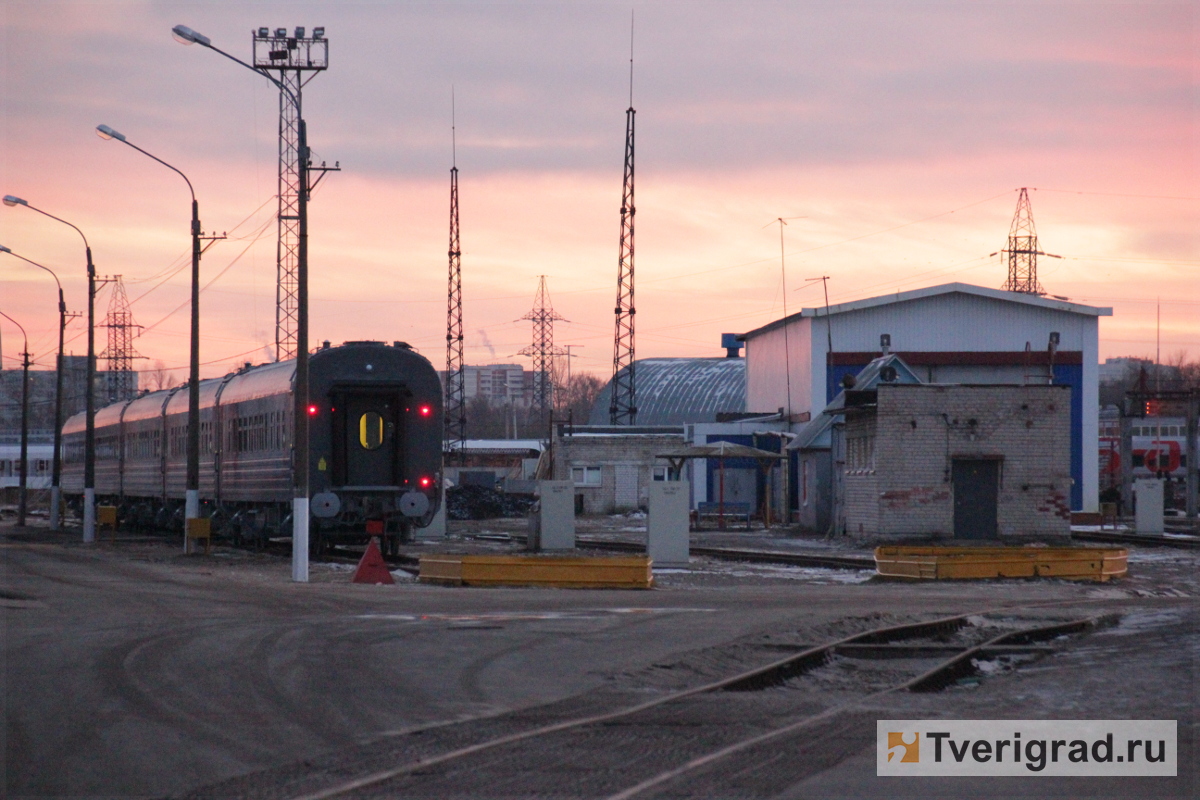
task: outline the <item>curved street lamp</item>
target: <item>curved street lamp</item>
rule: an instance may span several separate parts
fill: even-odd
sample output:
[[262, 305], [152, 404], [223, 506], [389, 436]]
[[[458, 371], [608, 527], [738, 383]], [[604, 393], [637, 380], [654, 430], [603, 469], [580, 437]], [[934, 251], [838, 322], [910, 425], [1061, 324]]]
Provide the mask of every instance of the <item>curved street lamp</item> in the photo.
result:
[[[102, 139], [119, 141], [177, 173], [186, 183], [192, 199], [191, 235], [192, 239], [191, 308], [189, 395], [186, 452], [186, 483], [185, 518], [189, 520], [200, 517], [199, 496], [199, 271], [201, 251], [201, 228], [198, 212], [198, 205], [192, 184], [185, 174], [177, 168], [128, 141], [126, 136], [106, 125], [102, 124], [95, 129]], [[184, 547], [187, 551], [186, 521]]]
[[29, 400], [28, 396], [30, 356], [26, 331], [16, 320], [0, 311], [0, 316], [10, 321], [20, 329], [24, 338], [23, 367], [20, 449], [18, 520], [17, 525], [22, 528], [26, 526], [27, 507], [28, 447], [28, 422]]
[[[94, 304], [96, 292], [96, 274], [91, 251], [86, 237], [78, 227], [69, 222], [31, 205], [24, 199], [8, 195], [2, 199], [6, 206], [23, 206], [68, 226], [78, 232], [85, 244], [88, 284], [88, 312], [86, 385], [85, 390], [86, 406], [83, 522], [83, 542], [88, 543], [95, 541], [95, 401], [94, 392], [96, 373]], [[60, 375], [63, 366], [60, 360]]]
[[307, 134], [299, 97], [265, 70], [247, 63], [213, 45], [209, 38], [183, 25], [176, 25], [172, 30], [173, 38], [185, 45], [198, 44], [219, 54], [267, 79], [289, 97], [295, 109], [298, 135], [299, 187], [297, 206], [298, 239], [296, 277], [297, 281], [296, 350], [293, 419], [294, 425], [293, 516], [292, 579], [298, 582], [308, 582], [309, 498], [309, 415], [308, 291], [307, 287], [308, 263], [307, 206], [309, 190]]
[[[50, 529], [57, 532], [61, 529], [60, 509], [61, 501], [61, 464], [63, 409], [64, 338], [68, 315], [61, 284], [55, 272], [49, 268], [13, 252], [10, 248], [0, 245], [0, 253], [6, 253], [50, 273], [58, 285], [59, 329], [59, 341], [56, 365], [56, 377], [54, 429], [54, 446], [51, 491]], [[11, 206], [21, 202], [19, 198], [5, 196], [4, 203]]]

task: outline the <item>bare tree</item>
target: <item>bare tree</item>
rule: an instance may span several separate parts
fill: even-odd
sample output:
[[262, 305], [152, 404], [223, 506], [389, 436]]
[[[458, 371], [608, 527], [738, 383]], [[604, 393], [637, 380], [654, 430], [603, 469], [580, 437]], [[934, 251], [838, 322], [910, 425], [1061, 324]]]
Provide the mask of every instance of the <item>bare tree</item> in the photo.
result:
[[165, 363], [161, 360], [156, 360], [153, 368], [147, 372], [148, 384], [153, 391], [158, 391], [171, 388], [175, 386], [177, 382], [173, 374], [165, 368]]

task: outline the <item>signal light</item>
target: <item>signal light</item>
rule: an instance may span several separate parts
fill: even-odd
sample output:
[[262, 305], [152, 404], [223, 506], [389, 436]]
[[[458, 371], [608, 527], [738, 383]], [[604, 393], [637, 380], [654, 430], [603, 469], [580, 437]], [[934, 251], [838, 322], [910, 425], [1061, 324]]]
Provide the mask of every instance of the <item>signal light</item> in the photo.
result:
[[419, 415], [426, 417], [431, 416], [432, 410], [431, 406], [427, 405], [423, 405], [419, 407]]
[[319, 410], [317, 405], [310, 405], [308, 408], [308, 412], [309, 416], [316, 416]]
[[426, 476], [419, 479], [419, 483], [422, 488], [429, 488], [432, 483], [432, 479]]

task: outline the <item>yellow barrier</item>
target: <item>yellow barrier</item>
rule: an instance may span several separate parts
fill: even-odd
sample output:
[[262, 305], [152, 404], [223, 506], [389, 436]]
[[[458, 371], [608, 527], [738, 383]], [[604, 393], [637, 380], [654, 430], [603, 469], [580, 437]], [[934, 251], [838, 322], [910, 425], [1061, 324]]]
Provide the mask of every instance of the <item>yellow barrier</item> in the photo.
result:
[[186, 552], [191, 552], [193, 540], [204, 539], [204, 551], [206, 555], [210, 552], [211, 534], [211, 519], [207, 518], [191, 518], [186, 520], [186, 536], [188, 547]]
[[488, 586], [534, 586], [558, 588], [612, 588], [647, 589], [652, 587], [651, 559], [645, 556], [625, 557], [567, 557], [439, 555], [421, 555], [419, 570], [419, 581], [447, 585]]
[[96, 524], [97, 530], [102, 530], [107, 525], [110, 529], [113, 543], [115, 544], [118, 520], [117, 506], [110, 506], [98, 505], [96, 508]]
[[954, 547], [882, 546], [875, 549], [877, 572], [882, 576], [922, 580], [1050, 577], [1077, 580], [1107, 581], [1115, 577], [1123, 577], [1127, 572], [1127, 550], [1123, 548]]

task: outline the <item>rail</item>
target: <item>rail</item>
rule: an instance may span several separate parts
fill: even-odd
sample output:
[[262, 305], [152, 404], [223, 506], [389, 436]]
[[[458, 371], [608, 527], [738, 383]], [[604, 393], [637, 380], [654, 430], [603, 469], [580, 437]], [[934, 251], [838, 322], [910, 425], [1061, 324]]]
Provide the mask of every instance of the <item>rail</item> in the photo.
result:
[[[680, 702], [718, 692], [760, 691], [794, 679], [827, 663], [834, 656], [862, 657], [937, 658], [936, 665], [915, 677], [904, 677], [879, 690], [802, 717], [762, 733], [750, 735], [660, 771], [611, 796], [606, 800], [626, 800], [745, 750], [800, 731], [818, 722], [867, 705], [872, 701], [893, 691], [935, 691], [975, 670], [974, 659], [1017, 653], [1030, 657], [1043, 656], [1055, 650], [1035, 643], [1093, 629], [1115, 618], [1106, 615], [1013, 629], [980, 643], [945, 644], [946, 637], [971, 625], [980, 614], [999, 613], [994, 609], [906, 624], [880, 627], [805, 649], [767, 664], [719, 680], [606, 713], [592, 713], [491, 738], [411, 760], [312, 791], [292, 796], [292, 800], [325, 800], [365, 790], [390, 794], [382, 784], [403, 778], [436, 780], [449, 773], [437, 767], [509, 745], [537, 738], [548, 738], [527, 752], [545, 752], [555, 734], [573, 732], [554, 744], [569, 747], [586, 739], [577, 729], [590, 728], [590, 735], [626, 735], [640, 724], [636, 716], [655, 709], [640, 722], [645, 727], [661, 726], [665, 705], [680, 704], [680, 712], [691, 712], [689, 726], [695, 724], [695, 707]], [[478, 771], [460, 765], [458, 774], [472, 776]], [[934, 639], [924, 644], [900, 644], [916, 639]], [[711, 708], [714, 723], [720, 718], [719, 708]], [[581, 766], [572, 760], [573, 770]]]

